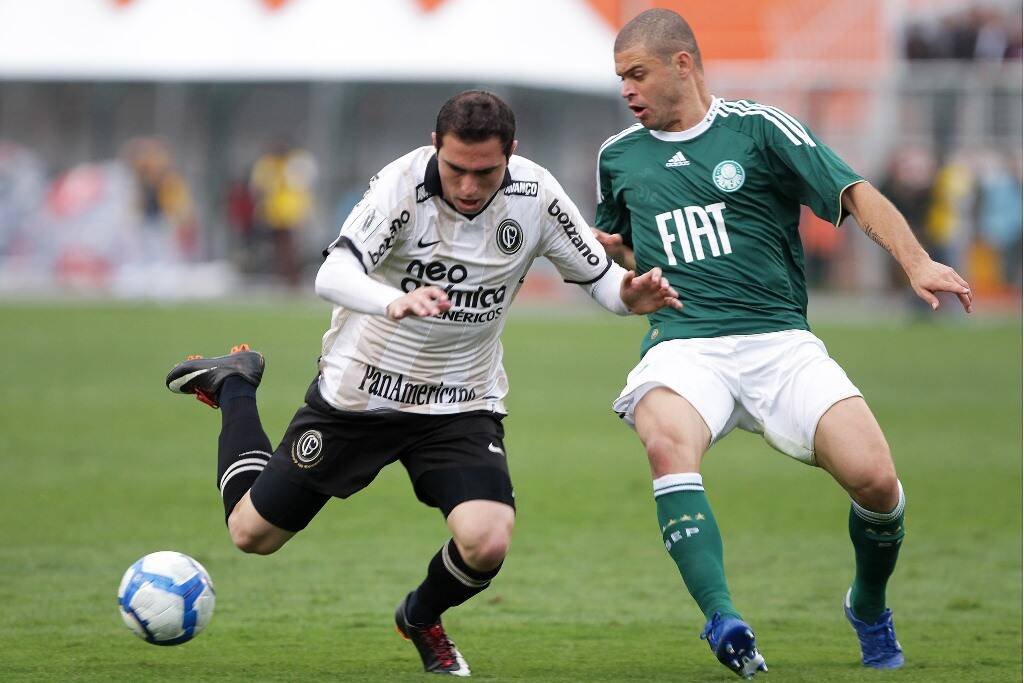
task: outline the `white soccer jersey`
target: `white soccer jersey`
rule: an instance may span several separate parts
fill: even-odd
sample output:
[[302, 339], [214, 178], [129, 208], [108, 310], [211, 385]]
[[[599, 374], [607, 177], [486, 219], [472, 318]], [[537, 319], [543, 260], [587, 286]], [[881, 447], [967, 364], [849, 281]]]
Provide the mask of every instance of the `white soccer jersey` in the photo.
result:
[[323, 337], [320, 390], [325, 399], [337, 409], [358, 411], [388, 409], [428, 414], [448, 414], [480, 409], [503, 413], [508, 385], [502, 362], [500, 337], [510, 306], [534, 259], [543, 255], [553, 263], [567, 283], [592, 284], [607, 272], [611, 264], [575, 205], [548, 171], [523, 157], [511, 156], [502, 186], [481, 212], [471, 218], [459, 213], [442, 196], [436, 151], [428, 145], [395, 160], [371, 179], [368, 190], [341, 227], [339, 238], [327, 248], [350, 248], [372, 278], [406, 292], [431, 284], [446, 290], [452, 309], [431, 318], [408, 317], [398, 321], [335, 307], [331, 327]]

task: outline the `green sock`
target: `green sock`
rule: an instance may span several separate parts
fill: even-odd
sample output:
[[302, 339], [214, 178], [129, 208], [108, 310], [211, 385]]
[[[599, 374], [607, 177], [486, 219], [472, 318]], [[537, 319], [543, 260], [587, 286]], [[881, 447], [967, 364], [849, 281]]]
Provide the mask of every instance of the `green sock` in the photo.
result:
[[664, 475], [654, 481], [654, 492], [659, 522], [666, 548], [679, 570], [687, 589], [708, 620], [715, 612], [740, 617], [732, 603], [724, 572], [723, 547], [720, 533], [703, 488], [701, 475], [694, 473]]
[[855, 550], [856, 571], [850, 597], [851, 609], [857, 618], [869, 624], [874, 624], [887, 607], [885, 594], [887, 582], [894, 570], [904, 535], [904, 515], [905, 499], [901, 485], [899, 485], [899, 500], [895, 509], [887, 513], [872, 512], [853, 501], [849, 517], [849, 534]]

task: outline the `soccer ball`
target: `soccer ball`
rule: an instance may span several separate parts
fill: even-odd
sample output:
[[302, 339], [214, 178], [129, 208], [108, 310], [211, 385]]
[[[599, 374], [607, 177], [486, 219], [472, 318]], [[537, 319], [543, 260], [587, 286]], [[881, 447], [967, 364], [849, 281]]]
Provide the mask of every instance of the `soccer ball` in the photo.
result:
[[159, 645], [176, 645], [189, 641], [203, 630], [211, 619], [215, 603], [215, 594], [210, 576], [201, 564], [189, 556], [173, 551], [160, 551], [146, 555], [131, 565], [122, 578], [118, 592], [118, 602], [122, 619], [131, 631], [149, 643]]

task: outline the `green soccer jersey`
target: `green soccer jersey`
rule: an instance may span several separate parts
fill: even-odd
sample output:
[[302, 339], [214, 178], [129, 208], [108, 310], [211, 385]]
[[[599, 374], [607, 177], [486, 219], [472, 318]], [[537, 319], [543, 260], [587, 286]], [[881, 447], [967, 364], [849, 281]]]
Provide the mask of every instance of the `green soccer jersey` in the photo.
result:
[[791, 329], [808, 329], [803, 251], [798, 232], [800, 205], [806, 205], [818, 216], [838, 226], [846, 215], [840, 203], [843, 190], [863, 179], [794, 118], [776, 108], [743, 100], [731, 101], [715, 98], [702, 122], [689, 130], [677, 132], [651, 131], [637, 124], [606, 140], [598, 154], [598, 201], [596, 228], [623, 236], [625, 243], [634, 249], [638, 273], [660, 266], [685, 305], [681, 312], [665, 307], [649, 316], [651, 328], [644, 340], [642, 351], [666, 339], [762, 333]]

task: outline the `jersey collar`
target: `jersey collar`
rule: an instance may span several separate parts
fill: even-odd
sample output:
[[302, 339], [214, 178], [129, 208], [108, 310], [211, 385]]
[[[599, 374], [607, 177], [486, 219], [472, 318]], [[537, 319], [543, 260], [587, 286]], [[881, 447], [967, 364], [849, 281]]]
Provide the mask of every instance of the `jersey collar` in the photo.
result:
[[426, 167], [423, 181], [417, 189], [417, 202], [425, 201], [431, 197], [438, 196], [456, 212], [471, 220], [485, 211], [499, 193], [513, 182], [507, 166], [502, 182], [497, 190], [478, 212], [471, 214], [466, 214], [459, 211], [443, 196], [436, 152], [429, 160]]
[[658, 140], [670, 142], [676, 142], [687, 141], [695, 138], [709, 129], [716, 116], [721, 99], [714, 96], [707, 112], [701, 121], [691, 128], [681, 131], [671, 131], [649, 130], [650, 134]]

